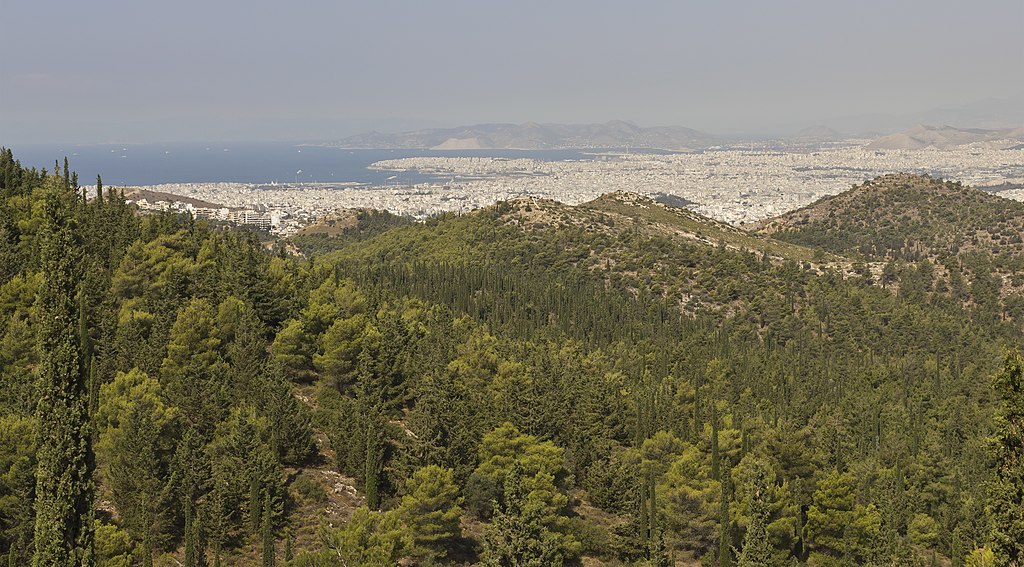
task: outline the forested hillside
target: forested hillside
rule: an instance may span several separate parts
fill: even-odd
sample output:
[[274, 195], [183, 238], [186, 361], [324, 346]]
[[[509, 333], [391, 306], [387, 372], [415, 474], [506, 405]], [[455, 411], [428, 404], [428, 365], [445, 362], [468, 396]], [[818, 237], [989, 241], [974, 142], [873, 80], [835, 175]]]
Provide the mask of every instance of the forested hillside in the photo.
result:
[[[785, 241], [816, 247], [878, 265], [882, 284], [910, 285], [910, 294], [919, 294], [930, 278], [937, 282], [936, 291], [969, 307], [981, 308], [1006, 319], [1021, 320], [1024, 316], [1024, 204], [996, 196], [955, 182], [914, 175], [894, 174], [869, 181], [848, 191], [762, 223], [758, 232]], [[917, 274], [905, 273], [916, 268]]]
[[752, 234], [634, 196], [619, 193], [576, 207], [526, 198], [473, 213], [410, 223], [368, 215], [334, 242], [326, 235], [306, 244], [307, 257], [290, 255], [285, 242], [267, 250], [252, 234], [166, 214], [142, 216], [100, 183], [84, 198], [66, 164], [51, 171], [25, 170], [6, 149], [0, 156], [0, 506], [0, 545], [11, 565], [539, 565], [883, 565], [1010, 565], [1024, 554], [1021, 327], [992, 269], [939, 270], [923, 258], [877, 258], [813, 241]]
[[1007, 199], [950, 181], [915, 175], [893, 174], [872, 180], [845, 192], [765, 222], [761, 231], [783, 240], [821, 247], [843, 255], [857, 255], [868, 258], [919, 260], [926, 258], [939, 261], [968, 252], [990, 252], [1002, 264], [1016, 260], [1014, 267], [1019, 267], [1024, 251], [1021, 234], [1024, 230], [1024, 203]]

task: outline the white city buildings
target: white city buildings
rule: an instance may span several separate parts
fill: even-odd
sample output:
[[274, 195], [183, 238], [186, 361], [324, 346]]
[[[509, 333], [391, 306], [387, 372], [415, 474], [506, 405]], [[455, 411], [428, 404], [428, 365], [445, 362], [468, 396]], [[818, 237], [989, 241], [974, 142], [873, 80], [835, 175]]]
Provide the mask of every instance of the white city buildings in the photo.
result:
[[[1024, 149], [962, 148], [876, 151], [858, 146], [814, 151], [787, 151], [734, 149], [664, 155], [648, 154], [594, 155], [594, 159], [555, 161], [477, 157], [422, 157], [383, 161], [370, 166], [381, 170], [414, 171], [437, 178], [436, 182], [381, 187], [347, 184], [256, 185], [233, 183], [162, 185], [147, 189], [220, 204], [226, 208], [202, 212], [206, 216], [272, 228], [283, 235], [294, 232], [300, 225], [328, 212], [345, 208], [381, 209], [404, 215], [423, 217], [444, 212], [465, 212], [511, 198], [528, 195], [577, 204], [617, 190], [649, 195], [668, 194], [688, 200], [697, 212], [716, 219], [737, 224], [779, 215], [882, 174], [897, 172], [921, 173], [956, 180], [978, 187], [1010, 184], [1003, 195], [1024, 200], [1024, 178]], [[228, 208], [248, 211], [225, 219]]]

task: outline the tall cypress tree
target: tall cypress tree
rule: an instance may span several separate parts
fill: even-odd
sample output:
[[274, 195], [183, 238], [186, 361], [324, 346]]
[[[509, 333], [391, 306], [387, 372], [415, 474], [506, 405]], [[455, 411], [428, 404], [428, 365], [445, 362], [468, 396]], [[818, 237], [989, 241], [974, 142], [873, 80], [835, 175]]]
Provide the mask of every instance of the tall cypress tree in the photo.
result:
[[648, 502], [649, 496], [648, 483], [646, 477], [640, 481], [638, 489], [639, 495], [639, 509], [637, 514], [639, 521], [639, 534], [641, 542], [645, 547], [649, 545], [651, 529], [650, 520], [651, 515], [648, 512]]
[[194, 517], [195, 513], [194, 505], [189, 499], [184, 502], [184, 563], [185, 567], [199, 567], [198, 550], [198, 527]]
[[731, 490], [730, 477], [726, 473], [721, 480], [720, 521], [719, 548], [719, 567], [731, 567], [733, 563], [732, 559], [732, 539], [731, 520], [729, 512], [729, 504], [731, 500]]
[[368, 507], [372, 510], [378, 509], [380, 505], [379, 482], [379, 477], [382, 466], [383, 449], [381, 443], [376, 416], [372, 416], [368, 421], [368, 427], [366, 443], [365, 481], [364, 481], [366, 501]]
[[286, 564], [293, 560], [292, 539], [292, 535], [290, 531], [286, 531], [284, 549], [284, 559]]
[[271, 508], [271, 497], [269, 491], [265, 493], [265, 500], [263, 509], [262, 528], [262, 563], [263, 567], [276, 567], [275, 546], [273, 531]]
[[711, 475], [714, 480], [721, 480], [721, 472], [720, 468], [721, 464], [718, 434], [718, 420], [716, 403], [712, 400], [711, 409], [711, 454], [712, 466]]
[[91, 458], [91, 440], [88, 407], [89, 393], [79, 348], [77, 287], [80, 274], [80, 247], [76, 237], [72, 209], [74, 196], [65, 182], [51, 176], [47, 181], [42, 235], [41, 258], [43, 280], [38, 299], [40, 311], [39, 350], [41, 356], [36, 410], [38, 449], [37, 455], [35, 544], [34, 565], [38, 567], [63, 566], [91, 566], [93, 562]]

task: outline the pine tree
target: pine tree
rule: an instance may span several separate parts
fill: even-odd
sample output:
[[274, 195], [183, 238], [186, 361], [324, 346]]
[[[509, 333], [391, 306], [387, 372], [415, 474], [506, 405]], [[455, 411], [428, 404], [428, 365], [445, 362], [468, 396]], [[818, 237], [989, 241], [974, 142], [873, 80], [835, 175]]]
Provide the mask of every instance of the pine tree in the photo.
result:
[[485, 567], [503, 567], [512, 565], [524, 567], [557, 567], [563, 564], [557, 536], [545, 527], [543, 521], [543, 508], [530, 500], [521, 465], [517, 461], [505, 477], [503, 502], [496, 512], [492, 522], [484, 529], [481, 562]]
[[223, 419], [230, 395], [226, 377], [227, 369], [220, 353], [221, 344], [217, 334], [213, 307], [206, 300], [194, 299], [179, 309], [175, 322], [171, 328], [165, 357], [160, 368], [160, 382], [172, 403], [181, 409], [181, 415], [202, 437], [209, 437], [217, 423]]
[[426, 556], [445, 556], [445, 545], [460, 535], [461, 498], [451, 470], [434, 465], [418, 469], [406, 482], [406, 491], [399, 508], [399, 514], [411, 531], [419, 554]]
[[173, 519], [167, 500], [168, 492], [167, 471], [171, 462], [177, 419], [177, 410], [164, 405], [159, 383], [137, 369], [127, 373], [118, 373], [113, 382], [101, 388], [101, 402], [94, 418], [100, 432], [97, 452], [103, 463], [101, 470], [112, 499], [122, 518], [122, 526], [142, 547], [139, 553], [144, 557], [150, 557], [155, 547], [161, 547], [166, 540], [168, 528]]
[[176, 481], [178, 496], [184, 510], [189, 513], [188, 508], [192, 506], [206, 489], [210, 474], [208, 461], [204, 452], [205, 447], [201, 436], [192, 428], [186, 427], [179, 437], [172, 462], [172, 474]]
[[399, 564], [399, 559], [406, 556], [406, 551], [412, 543], [407, 530], [402, 526], [397, 514], [393, 512], [374, 512], [363, 506], [355, 509], [348, 522], [339, 529], [321, 532], [325, 549], [317, 557], [316, 565], [344, 565], [372, 567], [388, 567]]
[[293, 464], [305, 461], [315, 450], [315, 445], [310, 412], [308, 408], [294, 396], [281, 364], [271, 361], [263, 375], [263, 382], [260, 386], [260, 408], [270, 421], [271, 442], [281, 462], [285, 464]]
[[255, 536], [260, 528], [262, 520], [263, 512], [261, 494], [261, 480], [258, 475], [251, 475], [249, 482], [249, 492], [248, 513], [249, 523], [248, 528], [251, 534]]
[[997, 558], [991, 548], [983, 547], [982, 548], [978, 548], [969, 553], [965, 559], [965, 567], [995, 567], [997, 564]]
[[646, 489], [649, 495], [649, 521], [648, 523], [651, 535], [655, 532], [660, 532], [660, 527], [658, 526], [657, 509], [656, 484], [655, 483], [654, 472], [653, 470], [648, 473], [648, 480]]
[[641, 481], [637, 489], [639, 493], [638, 502], [638, 509], [636, 513], [639, 524], [639, 538], [641, 543], [645, 546], [649, 546], [651, 530], [650, 521], [651, 516], [648, 511], [649, 492], [647, 479]]
[[271, 347], [271, 353], [274, 359], [285, 371], [288, 378], [293, 381], [300, 382], [309, 381], [315, 376], [309, 351], [308, 338], [301, 321], [292, 319], [279, 330]]
[[807, 519], [804, 528], [805, 535], [812, 549], [840, 558], [848, 548], [845, 538], [848, 527], [853, 523], [855, 518], [853, 484], [854, 479], [852, 474], [833, 471], [819, 480], [807, 513]]
[[74, 197], [63, 182], [49, 177], [45, 199], [41, 257], [43, 280], [38, 299], [40, 312], [39, 351], [41, 355], [36, 413], [39, 443], [36, 494], [35, 548], [34, 565], [41, 567], [89, 565], [93, 564], [91, 457], [91, 433], [88, 410], [89, 392], [83, 370], [77, 325], [78, 305], [76, 301], [80, 253], [71, 206]]
[[992, 483], [988, 509], [993, 521], [993, 551], [1000, 564], [1013, 566], [1024, 564], [1024, 477], [1024, 359], [1018, 351], [1007, 354], [1002, 370], [995, 378], [995, 386], [1002, 400], [1002, 406], [997, 413], [995, 443], [996, 465], [996, 480]]
[[198, 550], [199, 546], [198, 541], [198, 526], [195, 517], [195, 508], [191, 500], [186, 500], [184, 504], [184, 567], [199, 567]]

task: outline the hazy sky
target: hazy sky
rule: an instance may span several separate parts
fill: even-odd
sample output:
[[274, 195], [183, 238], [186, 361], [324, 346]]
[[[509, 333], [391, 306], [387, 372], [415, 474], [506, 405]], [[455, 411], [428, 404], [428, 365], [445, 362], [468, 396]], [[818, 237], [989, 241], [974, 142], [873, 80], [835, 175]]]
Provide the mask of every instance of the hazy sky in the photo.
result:
[[390, 130], [487, 122], [601, 122], [618, 118], [644, 125], [683, 125], [718, 133], [756, 133], [868, 113], [906, 113], [1024, 93], [1024, 0], [692, 1], [409, 1], [220, 0], [110, 1], [4, 0], [0, 53], [0, 143], [333, 139], [369, 129]]

